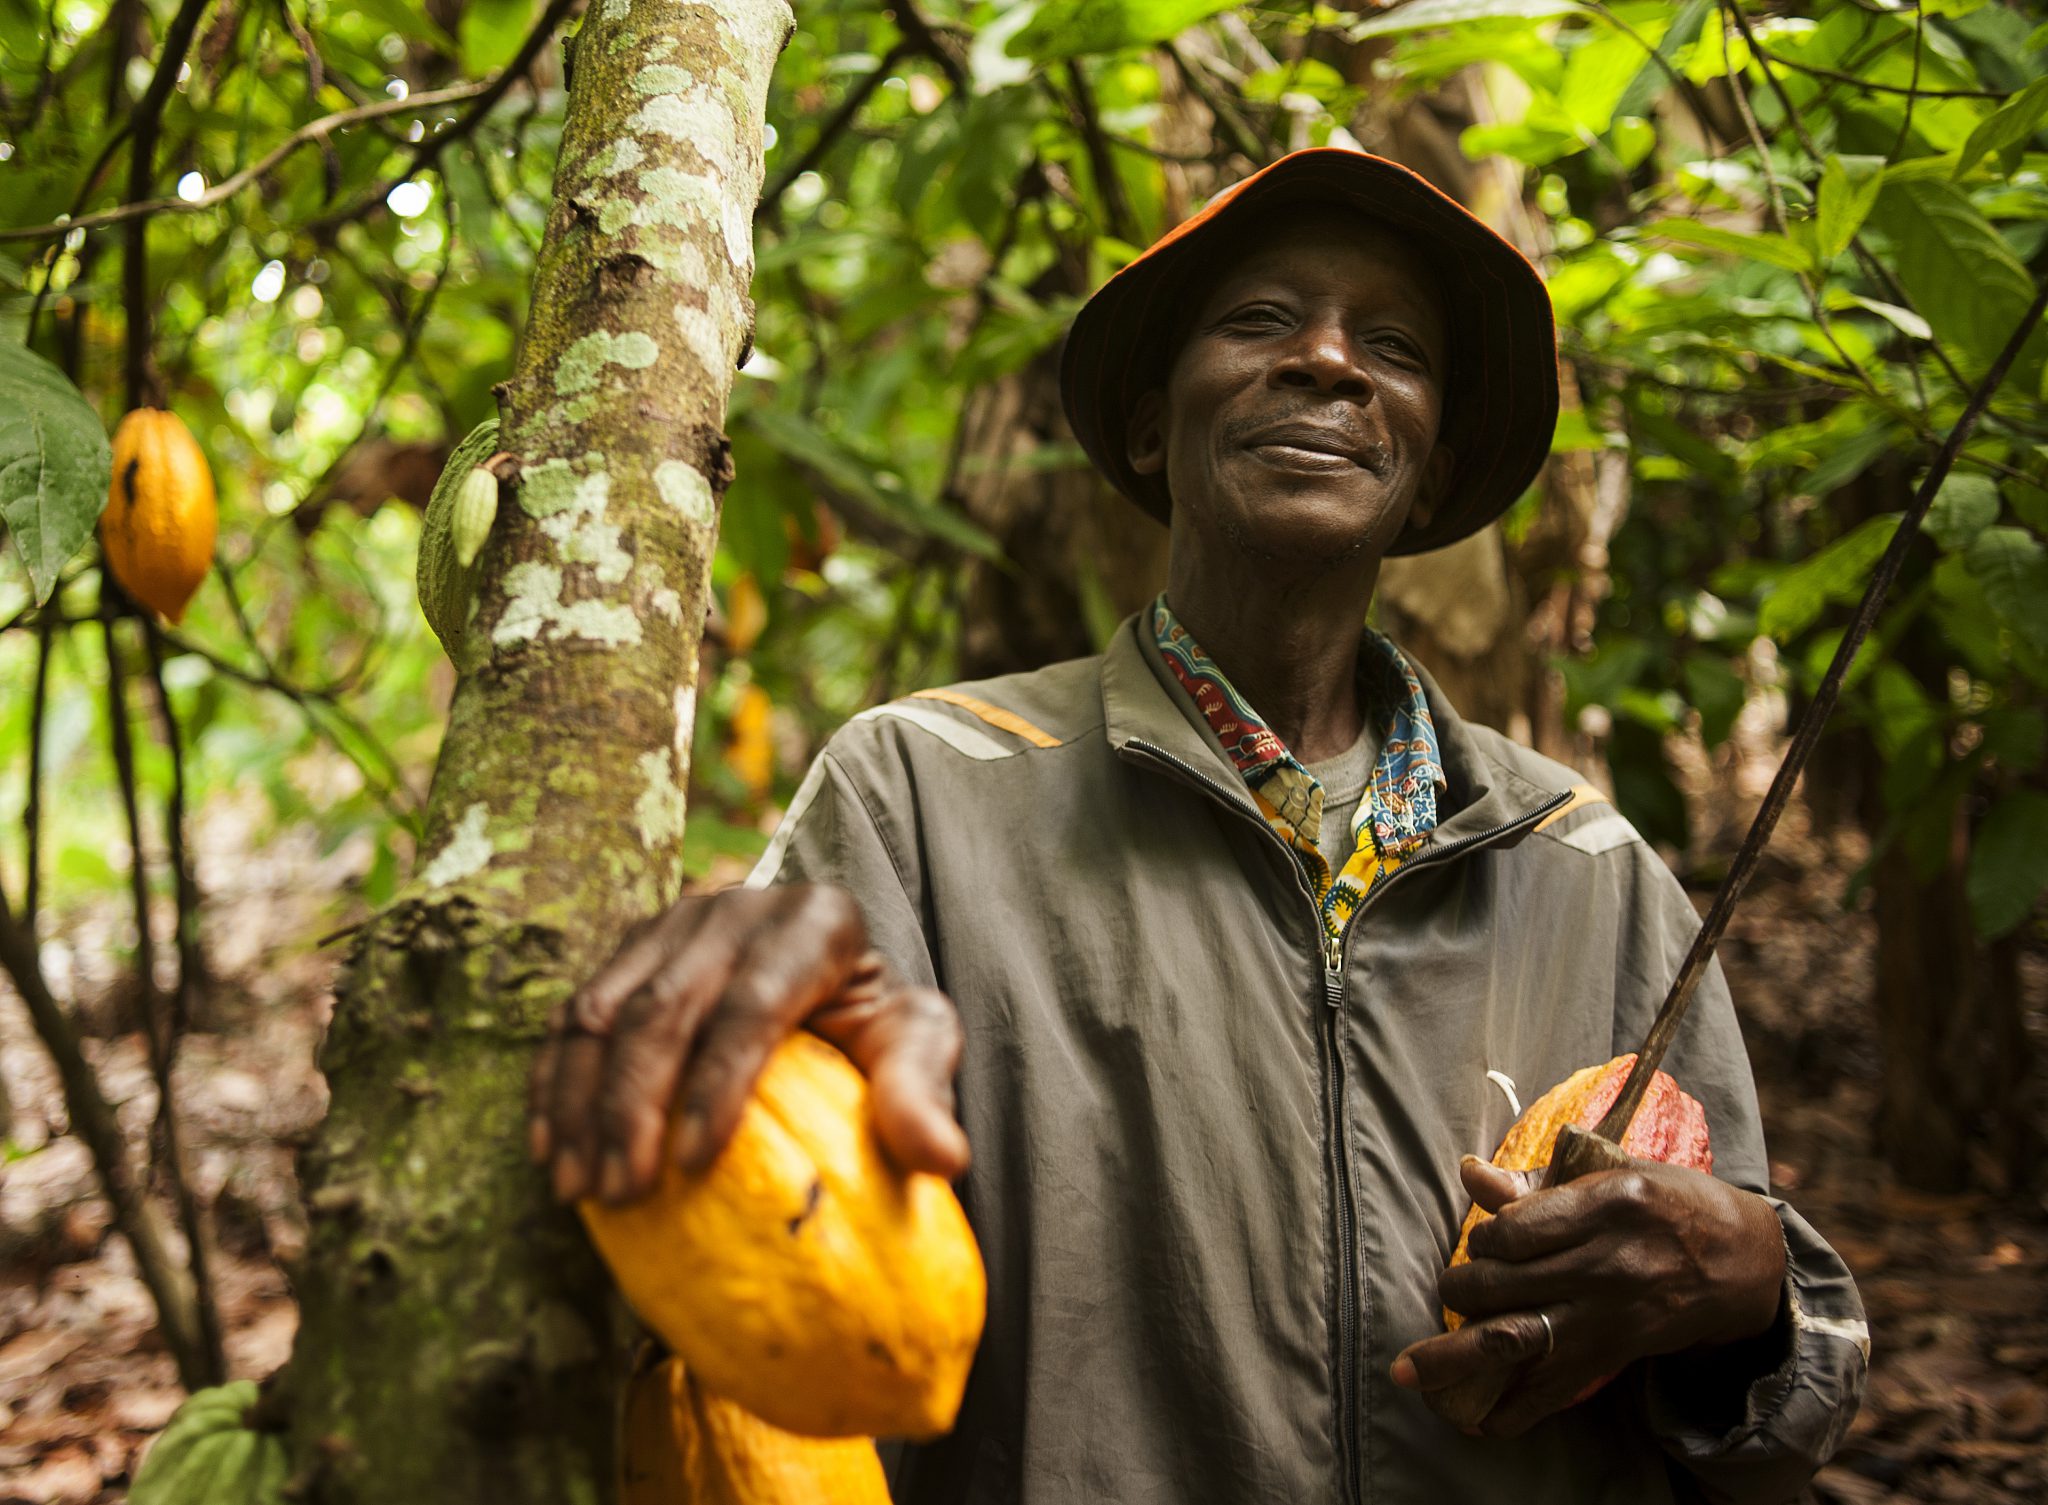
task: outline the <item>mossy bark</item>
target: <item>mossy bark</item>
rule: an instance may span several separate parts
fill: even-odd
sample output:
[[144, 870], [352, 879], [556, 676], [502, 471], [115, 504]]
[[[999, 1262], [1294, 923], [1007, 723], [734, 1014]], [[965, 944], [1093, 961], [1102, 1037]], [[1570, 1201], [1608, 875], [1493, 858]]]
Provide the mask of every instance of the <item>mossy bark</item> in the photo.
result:
[[524, 1153], [525, 1077], [548, 1010], [601, 962], [622, 925], [677, 896], [696, 660], [726, 462], [725, 404], [751, 328], [751, 216], [759, 192], [768, 73], [793, 24], [786, 0], [593, 0], [573, 48], [569, 102], [530, 323], [502, 398], [505, 483], [434, 785], [419, 873], [357, 937], [322, 1058], [333, 1106], [302, 1167], [313, 1232], [296, 1281], [303, 1319], [293, 1364], [264, 1408], [290, 1428], [297, 1498], [322, 1502], [475, 1501], [556, 1505], [610, 1499], [624, 1345], [608, 1282], [572, 1214], [554, 1205]]

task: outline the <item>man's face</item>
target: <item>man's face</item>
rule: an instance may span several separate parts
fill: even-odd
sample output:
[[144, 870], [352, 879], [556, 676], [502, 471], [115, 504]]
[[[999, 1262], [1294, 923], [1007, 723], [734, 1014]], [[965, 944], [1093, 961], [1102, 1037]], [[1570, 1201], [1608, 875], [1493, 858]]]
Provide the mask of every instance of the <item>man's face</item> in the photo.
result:
[[1170, 370], [1165, 388], [1141, 398], [1129, 426], [1129, 458], [1139, 474], [1164, 476], [1172, 498], [1175, 532], [1190, 527], [1259, 557], [1299, 564], [1332, 563], [1363, 550], [1382, 554], [1413, 511], [1433, 505], [1451, 470], [1452, 455], [1437, 444], [1447, 363], [1446, 321], [1434, 283], [1420, 258], [1388, 230], [1338, 210], [1284, 210], [1240, 249], [1191, 310], [1189, 333]]

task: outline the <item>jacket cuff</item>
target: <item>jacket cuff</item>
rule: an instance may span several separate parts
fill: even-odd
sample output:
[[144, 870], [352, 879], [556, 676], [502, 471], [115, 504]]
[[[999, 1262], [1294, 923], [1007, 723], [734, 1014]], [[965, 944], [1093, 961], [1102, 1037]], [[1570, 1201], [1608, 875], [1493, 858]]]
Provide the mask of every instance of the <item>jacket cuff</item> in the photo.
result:
[[1645, 1366], [1647, 1420], [1669, 1454], [1720, 1498], [1714, 1483], [1734, 1484], [1738, 1475], [1755, 1491], [1731, 1496], [1748, 1499], [1790, 1497], [1834, 1450], [1857, 1411], [1869, 1352], [1868, 1326], [1852, 1278], [1838, 1256], [1793, 1209], [1769, 1197], [1786, 1242], [1786, 1275], [1777, 1322], [1759, 1337], [1705, 1353], [1666, 1356]]

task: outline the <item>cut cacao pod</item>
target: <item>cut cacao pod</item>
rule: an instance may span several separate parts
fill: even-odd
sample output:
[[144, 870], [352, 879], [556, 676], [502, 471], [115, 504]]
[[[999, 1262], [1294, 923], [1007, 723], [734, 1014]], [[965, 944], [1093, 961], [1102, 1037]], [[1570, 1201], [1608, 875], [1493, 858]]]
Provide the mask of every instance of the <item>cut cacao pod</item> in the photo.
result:
[[[1618, 1098], [1636, 1058], [1632, 1051], [1601, 1065], [1582, 1069], [1532, 1103], [1509, 1129], [1491, 1159], [1494, 1166], [1517, 1171], [1539, 1170], [1549, 1164], [1558, 1134], [1565, 1123], [1591, 1130]], [[1620, 1146], [1628, 1156], [1711, 1172], [1713, 1159], [1703, 1105], [1681, 1090], [1668, 1074], [1658, 1070]], [[1471, 1230], [1491, 1216], [1475, 1204], [1467, 1211], [1450, 1265], [1468, 1263]], [[1457, 1330], [1464, 1318], [1446, 1308], [1443, 1313], [1447, 1329]]]

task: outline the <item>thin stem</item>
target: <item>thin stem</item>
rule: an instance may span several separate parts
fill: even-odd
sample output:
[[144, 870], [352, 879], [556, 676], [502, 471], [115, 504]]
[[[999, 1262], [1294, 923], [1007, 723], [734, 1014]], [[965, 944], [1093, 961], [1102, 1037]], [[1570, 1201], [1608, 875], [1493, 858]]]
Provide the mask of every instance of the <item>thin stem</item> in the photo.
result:
[[1770, 51], [1753, 41], [1750, 48], [1757, 57], [1799, 73], [1828, 79], [1868, 92], [1933, 99], [1964, 98], [2003, 100], [2011, 97], [2008, 91], [1965, 88], [1919, 88], [1879, 83], [1854, 74], [1819, 65], [1801, 62]]
[[175, 198], [133, 202], [90, 214], [34, 226], [0, 229], [0, 240], [41, 239], [66, 235], [76, 229], [90, 230], [125, 221], [162, 214], [192, 213], [211, 208], [229, 199], [266, 174], [301, 147], [340, 128], [385, 116], [418, 111], [481, 95], [489, 86], [484, 83], [469, 83], [417, 94], [402, 100], [380, 100], [361, 107], [329, 114], [299, 128], [263, 157], [190, 201]]
[[[39, 901], [42, 810], [42, 767], [43, 733], [48, 703], [48, 679], [59, 616], [55, 609], [46, 612], [39, 621], [37, 660], [30, 715], [28, 782], [24, 813], [26, 844], [26, 871], [23, 905], [23, 921], [33, 933]], [[60, 603], [61, 587], [49, 604], [53, 609]]]
[[32, 930], [10, 913], [4, 891], [0, 891], [0, 964], [26, 1004], [34, 1026], [60, 1077], [71, 1132], [86, 1144], [117, 1228], [130, 1247], [138, 1272], [156, 1307], [160, 1332], [188, 1392], [216, 1384], [224, 1377], [218, 1346], [206, 1342], [194, 1281], [171, 1254], [160, 1215], [149, 1201], [127, 1155], [117, 1121], [65, 1015], [41, 973]]
[[1886, 547], [1828, 667], [1807, 706], [1770, 787], [1677, 974], [1620, 1095], [1594, 1131], [1600, 1137], [1619, 1145], [1687, 1011], [1691, 998], [1836, 703], [1848, 673], [1904, 563], [1936, 494], [1956, 463], [1961, 451], [2048, 305], [2048, 284], [2044, 284], [1948, 435]]
[[[153, 75], [134, 111], [127, 194], [132, 202], [146, 200], [153, 186], [156, 147], [165, 105], [176, 82], [199, 21], [211, 0], [183, 0], [167, 29]], [[147, 263], [147, 219], [138, 217], [127, 224], [123, 262], [123, 299], [126, 317], [124, 378], [129, 409], [157, 405], [156, 381], [151, 364], [151, 323]]]
[[884, 55], [876, 67], [866, 75], [849, 91], [836, 109], [821, 125], [816, 136], [802, 155], [764, 189], [755, 211], [756, 220], [774, 224], [780, 221], [780, 201], [792, 184], [819, 164], [844, 132], [867, 101], [887, 78], [903, 56], [913, 50], [909, 39], [900, 39]]

